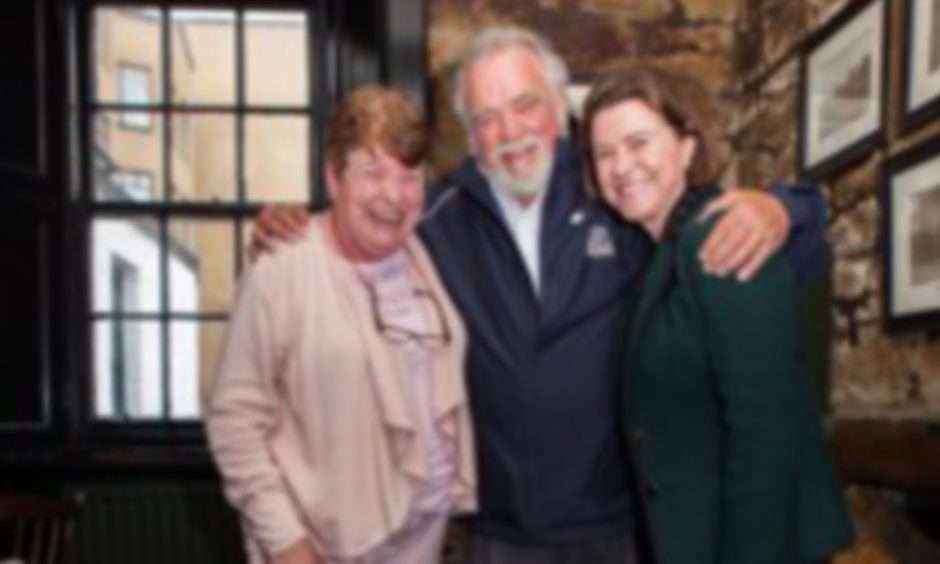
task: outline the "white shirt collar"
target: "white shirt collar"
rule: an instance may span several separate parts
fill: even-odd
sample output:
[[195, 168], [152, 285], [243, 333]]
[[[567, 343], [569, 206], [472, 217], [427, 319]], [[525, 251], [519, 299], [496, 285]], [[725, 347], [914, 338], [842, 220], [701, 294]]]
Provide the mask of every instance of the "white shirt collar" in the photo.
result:
[[527, 206], [523, 206], [512, 196], [502, 189], [495, 186], [491, 181], [488, 185], [502, 212], [508, 228], [521, 255], [536, 295], [540, 294], [540, 240], [541, 226], [545, 196], [548, 186], [537, 193], [534, 200]]

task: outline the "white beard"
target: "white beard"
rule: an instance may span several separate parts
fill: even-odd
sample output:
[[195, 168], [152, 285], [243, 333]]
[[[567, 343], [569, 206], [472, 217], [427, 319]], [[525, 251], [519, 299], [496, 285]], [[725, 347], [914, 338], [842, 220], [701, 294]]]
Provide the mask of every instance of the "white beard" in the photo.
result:
[[[539, 159], [535, 170], [529, 178], [520, 179], [512, 175], [502, 166], [491, 169], [480, 166], [482, 172], [492, 186], [511, 196], [531, 197], [538, 194], [547, 188], [554, 162], [548, 150], [546, 155]], [[499, 148], [506, 151], [513, 150], [514, 147]], [[516, 141], [513, 145], [520, 143]], [[522, 143], [527, 142], [523, 139]]]

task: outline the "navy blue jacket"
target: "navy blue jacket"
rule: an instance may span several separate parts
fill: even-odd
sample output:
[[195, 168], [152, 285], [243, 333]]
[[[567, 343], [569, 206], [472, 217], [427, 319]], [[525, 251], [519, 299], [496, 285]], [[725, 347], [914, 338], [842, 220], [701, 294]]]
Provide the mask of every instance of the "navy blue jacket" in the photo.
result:
[[[561, 140], [545, 201], [540, 237], [541, 291], [537, 297], [518, 249], [486, 181], [472, 158], [442, 179], [429, 195], [428, 211], [419, 231], [451, 296], [462, 315], [470, 335], [466, 375], [478, 449], [480, 512], [468, 520], [472, 528], [481, 534], [520, 544], [575, 543], [629, 536], [635, 530], [627, 456], [619, 437], [619, 388], [622, 333], [628, 292], [637, 285], [651, 246], [645, 234], [623, 222], [585, 192], [578, 154], [567, 140]], [[779, 190], [802, 234], [794, 239], [803, 263], [811, 265], [819, 249], [806, 241], [821, 240], [825, 211], [817, 190], [803, 197]]]

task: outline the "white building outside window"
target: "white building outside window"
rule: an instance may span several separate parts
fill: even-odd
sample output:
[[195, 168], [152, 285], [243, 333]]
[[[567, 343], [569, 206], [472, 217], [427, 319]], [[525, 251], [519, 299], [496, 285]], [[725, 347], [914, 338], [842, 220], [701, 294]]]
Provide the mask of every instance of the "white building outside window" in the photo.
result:
[[[128, 64], [119, 64], [118, 69], [118, 87], [119, 101], [124, 104], [146, 105], [151, 103], [150, 88], [150, 71], [145, 67]], [[121, 114], [121, 125], [128, 127], [142, 129], [149, 129], [151, 124], [150, 112], [134, 112], [126, 111]]]

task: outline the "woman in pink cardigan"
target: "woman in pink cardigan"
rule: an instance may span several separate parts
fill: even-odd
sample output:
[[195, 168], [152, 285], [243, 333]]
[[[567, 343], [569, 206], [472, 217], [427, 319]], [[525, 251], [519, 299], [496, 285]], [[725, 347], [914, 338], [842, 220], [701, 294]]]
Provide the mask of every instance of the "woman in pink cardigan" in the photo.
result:
[[207, 408], [208, 437], [229, 499], [242, 516], [251, 564], [431, 564], [438, 561], [448, 514], [475, 509], [475, 466], [463, 372], [466, 337], [459, 318], [414, 230], [423, 208], [428, 135], [419, 111], [400, 92], [380, 87], [359, 88], [339, 105], [329, 124], [326, 147], [326, 180], [334, 204], [330, 210], [315, 217], [300, 243], [260, 257], [244, 274]]

